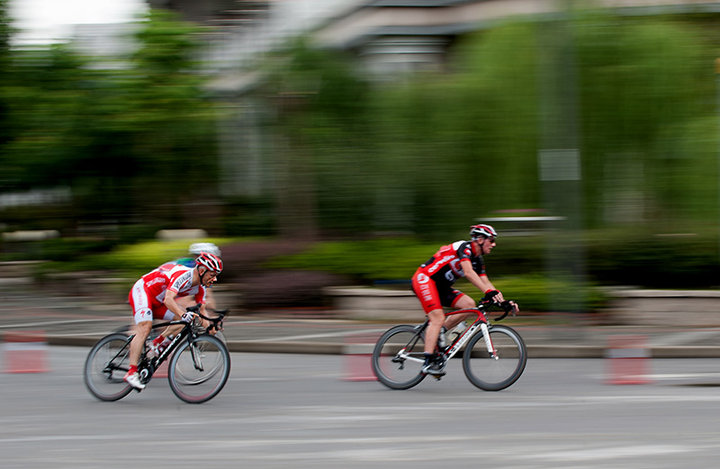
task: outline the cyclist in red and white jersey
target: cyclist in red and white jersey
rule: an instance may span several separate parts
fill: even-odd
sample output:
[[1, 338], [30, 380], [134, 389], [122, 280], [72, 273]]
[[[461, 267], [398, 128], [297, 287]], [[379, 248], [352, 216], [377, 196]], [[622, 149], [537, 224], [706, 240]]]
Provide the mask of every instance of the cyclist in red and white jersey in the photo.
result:
[[132, 308], [135, 325], [134, 330], [135, 335], [130, 345], [129, 370], [123, 379], [139, 391], [145, 387], [138, 375], [137, 365], [146, 339], [151, 331], [153, 319], [192, 321], [195, 315], [178, 304], [178, 298], [193, 296], [196, 303], [201, 303], [200, 313], [205, 315], [206, 289], [214, 283], [222, 269], [222, 262], [219, 257], [209, 253], [202, 253], [198, 257], [194, 268], [170, 263], [162, 265], [139, 279], [130, 291], [129, 301]]
[[[485, 293], [486, 298], [499, 303], [504, 301], [502, 293], [497, 290], [486, 275], [483, 256], [489, 254], [496, 245], [497, 232], [492, 226], [484, 224], [470, 226], [471, 241], [458, 241], [442, 247], [427, 261], [418, 268], [412, 279], [412, 287], [430, 321], [425, 333], [425, 364], [422, 372], [435, 375], [444, 374], [440, 356], [436, 350], [437, 341], [443, 327], [448, 330], [454, 327], [468, 316], [454, 315], [446, 319], [443, 308], [466, 309], [475, 307], [475, 301], [469, 296], [452, 287], [458, 278], [464, 277], [474, 286]], [[520, 311], [515, 303], [511, 302], [515, 312]]]

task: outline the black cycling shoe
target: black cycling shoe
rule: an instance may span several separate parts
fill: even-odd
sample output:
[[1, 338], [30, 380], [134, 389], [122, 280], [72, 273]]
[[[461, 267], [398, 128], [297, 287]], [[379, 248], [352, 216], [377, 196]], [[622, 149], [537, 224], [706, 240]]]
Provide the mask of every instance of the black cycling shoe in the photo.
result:
[[423, 373], [431, 375], [438, 377], [444, 376], [446, 373], [444, 369], [444, 361], [441, 356], [437, 355], [433, 356], [426, 356], [425, 364], [422, 369]]

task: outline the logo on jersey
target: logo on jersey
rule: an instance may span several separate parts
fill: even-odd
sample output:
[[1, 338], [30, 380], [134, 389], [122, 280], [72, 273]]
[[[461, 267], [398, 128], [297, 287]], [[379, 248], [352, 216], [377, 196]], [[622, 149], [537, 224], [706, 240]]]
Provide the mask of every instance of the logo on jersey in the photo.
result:
[[164, 283], [166, 280], [167, 279], [163, 277], [159, 277], [147, 282], [146, 286], [149, 287], [159, 283]]
[[421, 284], [425, 284], [429, 282], [429, 278], [426, 274], [422, 273], [419, 273], [417, 277], [417, 283]]
[[451, 255], [447, 255], [441, 259], [436, 263], [428, 269], [428, 272], [432, 274], [433, 273], [438, 269], [448, 262], [455, 258], [455, 256]]

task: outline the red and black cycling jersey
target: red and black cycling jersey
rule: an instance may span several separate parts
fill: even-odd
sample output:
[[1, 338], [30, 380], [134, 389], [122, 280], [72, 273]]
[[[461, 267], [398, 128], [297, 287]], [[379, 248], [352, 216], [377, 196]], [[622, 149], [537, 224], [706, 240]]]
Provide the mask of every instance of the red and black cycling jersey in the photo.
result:
[[458, 241], [451, 244], [443, 246], [427, 261], [421, 265], [418, 271], [424, 273], [433, 280], [436, 284], [449, 286], [455, 283], [458, 278], [466, 276], [460, 264], [463, 259], [469, 259], [472, 265], [473, 270], [479, 275], [486, 275], [484, 261], [482, 255], [475, 255], [472, 251], [472, 241]]

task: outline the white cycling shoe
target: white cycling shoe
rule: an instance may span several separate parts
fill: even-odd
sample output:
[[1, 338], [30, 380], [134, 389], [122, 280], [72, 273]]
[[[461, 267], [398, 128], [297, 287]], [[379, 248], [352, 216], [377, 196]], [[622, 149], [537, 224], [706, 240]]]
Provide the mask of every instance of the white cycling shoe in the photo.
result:
[[137, 390], [141, 390], [144, 389], [146, 385], [141, 382], [139, 375], [140, 374], [136, 372], [131, 374], [129, 372], [123, 377], [124, 381], [128, 383], [132, 387]]

